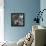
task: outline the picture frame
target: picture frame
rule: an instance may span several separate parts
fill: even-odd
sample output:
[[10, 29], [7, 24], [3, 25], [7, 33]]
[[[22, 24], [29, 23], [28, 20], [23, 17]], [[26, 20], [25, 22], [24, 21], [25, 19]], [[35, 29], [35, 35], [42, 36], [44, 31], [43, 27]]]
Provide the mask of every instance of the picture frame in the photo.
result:
[[11, 26], [24, 26], [25, 24], [25, 14], [23, 13], [11, 13]]

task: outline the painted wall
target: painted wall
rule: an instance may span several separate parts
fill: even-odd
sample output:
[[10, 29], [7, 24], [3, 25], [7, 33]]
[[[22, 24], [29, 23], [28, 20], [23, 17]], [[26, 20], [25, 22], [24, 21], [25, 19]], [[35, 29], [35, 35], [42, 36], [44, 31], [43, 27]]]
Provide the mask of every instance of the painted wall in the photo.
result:
[[[44, 11], [42, 17], [43, 15], [43, 23], [41, 20], [40, 25], [46, 26], [46, 10]], [[40, 3], [41, 1], [40, 6], [41, 11], [44, 9], [46, 9], [46, 0], [41, 0]]]
[[[36, 14], [34, 14], [40, 10], [40, 0], [4, 0], [4, 7], [5, 5], [4, 10], [4, 21], [5, 19], [4, 24], [5, 28], [4, 26], [5, 29], [4, 30], [5, 40], [10, 41], [17, 41], [21, 38], [25, 36], [28, 32], [32, 30], [32, 25], [36, 23], [33, 22], [34, 17], [38, 16]], [[11, 27], [11, 13], [13, 12], [17, 13], [15, 12], [21, 12], [25, 13], [25, 26], [23, 27]]]
[[4, 5], [4, 1], [3, 3], [4, 0], [0, 0], [0, 42], [3, 42], [4, 40], [4, 7], [3, 9]]

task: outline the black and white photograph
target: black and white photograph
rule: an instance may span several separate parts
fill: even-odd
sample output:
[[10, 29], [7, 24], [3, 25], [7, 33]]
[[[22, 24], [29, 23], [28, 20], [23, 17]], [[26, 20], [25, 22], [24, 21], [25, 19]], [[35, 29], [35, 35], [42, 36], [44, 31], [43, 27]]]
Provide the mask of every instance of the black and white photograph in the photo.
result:
[[24, 26], [24, 13], [11, 13], [11, 26]]

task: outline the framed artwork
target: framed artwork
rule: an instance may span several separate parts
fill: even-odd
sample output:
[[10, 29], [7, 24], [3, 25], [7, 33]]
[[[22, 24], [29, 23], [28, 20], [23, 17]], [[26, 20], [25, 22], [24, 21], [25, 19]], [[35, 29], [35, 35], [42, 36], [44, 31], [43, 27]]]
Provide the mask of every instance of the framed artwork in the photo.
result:
[[24, 13], [11, 13], [11, 26], [24, 26], [25, 24], [25, 18]]

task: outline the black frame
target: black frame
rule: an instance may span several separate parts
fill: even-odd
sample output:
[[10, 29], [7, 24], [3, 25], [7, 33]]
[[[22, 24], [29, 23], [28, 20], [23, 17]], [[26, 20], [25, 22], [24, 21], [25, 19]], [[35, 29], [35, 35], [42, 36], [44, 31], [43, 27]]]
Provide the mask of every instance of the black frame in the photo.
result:
[[[11, 13], [11, 26], [24, 26], [25, 24], [25, 14], [23, 13]], [[20, 16], [18, 15], [23, 15], [23, 25], [17, 25], [13, 23], [13, 16]]]

